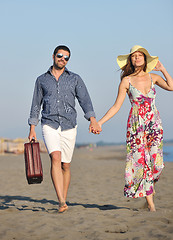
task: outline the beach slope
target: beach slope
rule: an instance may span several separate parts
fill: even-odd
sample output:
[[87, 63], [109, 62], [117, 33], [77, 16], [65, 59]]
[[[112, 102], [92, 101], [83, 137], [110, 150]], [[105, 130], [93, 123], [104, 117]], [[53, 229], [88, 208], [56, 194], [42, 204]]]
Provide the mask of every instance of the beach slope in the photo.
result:
[[128, 199], [123, 196], [125, 160], [125, 146], [108, 146], [110, 147], [84, 148], [75, 149], [71, 167], [72, 173], [71, 183], [68, 196], [68, 200], [69, 210], [62, 214], [57, 214], [58, 202], [52, 184], [50, 174], [50, 161], [47, 154], [41, 155], [43, 165], [44, 179], [41, 184], [32, 185], [28, 185], [26, 179], [23, 155], [0, 155], [0, 240], [27, 240], [31, 239], [36, 240], [57, 240], [61, 239], [68, 240], [82, 240], [86, 239], [93, 240], [143, 240], [145, 239], [156, 240], [160, 239], [171, 240], [173, 236], [173, 200], [172, 182], [173, 162], [166, 162], [165, 167], [159, 181], [156, 185], [156, 189], [155, 202], [157, 211], [152, 213], [147, 210], [144, 198], [138, 199]]

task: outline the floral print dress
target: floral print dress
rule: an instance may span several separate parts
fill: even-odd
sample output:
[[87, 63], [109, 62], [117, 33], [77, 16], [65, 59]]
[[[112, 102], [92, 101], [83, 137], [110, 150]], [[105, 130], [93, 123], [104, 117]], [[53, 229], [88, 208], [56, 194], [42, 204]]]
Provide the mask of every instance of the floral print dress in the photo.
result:
[[125, 173], [125, 180], [124, 195], [127, 197], [134, 197], [132, 198], [144, 197], [153, 193], [154, 188], [154, 184], [159, 178], [161, 173], [164, 166], [163, 161], [163, 132], [162, 125], [159, 112], [156, 108], [155, 103], [155, 99], [156, 93], [152, 79], [151, 80], [151, 87], [149, 91], [146, 95], [143, 94], [130, 83], [130, 77], [128, 77], [129, 81], [129, 97], [131, 104], [131, 108], [128, 119], [127, 126], [127, 155]]

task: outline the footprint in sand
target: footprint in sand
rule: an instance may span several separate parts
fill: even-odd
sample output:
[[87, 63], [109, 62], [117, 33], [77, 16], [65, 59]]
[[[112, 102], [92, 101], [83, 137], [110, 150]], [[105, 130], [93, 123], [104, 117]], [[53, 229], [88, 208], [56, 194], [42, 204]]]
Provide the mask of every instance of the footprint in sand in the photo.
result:
[[106, 228], [105, 232], [110, 233], [124, 233], [128, 231], [128, 226], [124, 224], [122, 224], [118, 225], [110, 226], [107, 230]]

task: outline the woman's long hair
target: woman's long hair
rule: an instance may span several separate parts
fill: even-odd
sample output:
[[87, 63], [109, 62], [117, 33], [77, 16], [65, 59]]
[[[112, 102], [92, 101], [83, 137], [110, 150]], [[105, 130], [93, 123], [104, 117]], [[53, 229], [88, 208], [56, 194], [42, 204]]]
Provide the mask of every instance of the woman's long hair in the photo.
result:
[[[130, 54], [127, 60], [127, 64], [122, 68], [121, 76], [121, 80], [125, 77], [131, 75], [133, 72], [134, 74], [135, 69], [133, 65], [132, 66], [131, 56]], [[143, 70], [145, 72], [146, 72], [147, 64], [147, 59], [145, 54], [143, 52], [144, 58], [144, 65], [140, 67], [139, 71], [135, 74], [135, 75], [139, 73], [139, 72]]]

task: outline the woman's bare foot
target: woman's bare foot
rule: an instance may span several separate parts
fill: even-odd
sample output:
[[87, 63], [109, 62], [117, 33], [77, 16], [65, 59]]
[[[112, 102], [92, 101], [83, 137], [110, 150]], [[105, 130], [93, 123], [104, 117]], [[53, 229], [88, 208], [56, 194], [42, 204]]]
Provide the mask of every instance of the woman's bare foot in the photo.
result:
[[146, 196], [146, 200], [148, 205], [148, 208], [150, 212], [155, 212], [156, 211], [155, 206], [153, 199], [153, 194]]
[[156, 211], [154, 203], [152, 206], [148, 205], [148, 208], [150, 212], [155, 212]]

